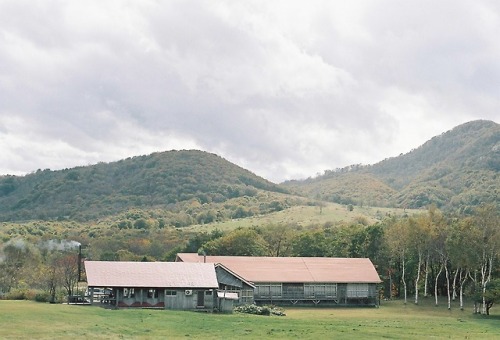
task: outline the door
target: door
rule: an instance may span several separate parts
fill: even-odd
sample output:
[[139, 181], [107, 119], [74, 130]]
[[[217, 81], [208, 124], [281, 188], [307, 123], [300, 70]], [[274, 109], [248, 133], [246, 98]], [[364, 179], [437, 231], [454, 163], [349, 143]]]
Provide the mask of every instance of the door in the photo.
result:
[[347, 284], [343, 283], [337, 285], [337, 296], [339, 300], [339, 304], [347, 303]]
[[204, 291], [198, 291], [197, 294], [197, 307], [204, 307], [205, 305], [205, 295]]

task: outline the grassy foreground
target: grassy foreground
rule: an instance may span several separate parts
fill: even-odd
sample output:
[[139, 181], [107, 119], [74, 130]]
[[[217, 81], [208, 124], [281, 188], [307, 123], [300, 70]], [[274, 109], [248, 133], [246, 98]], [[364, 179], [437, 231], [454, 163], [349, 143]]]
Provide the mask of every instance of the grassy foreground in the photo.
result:
[[488, 317], [473, 315], [470, 310], [462, 311], [456, 308], [449, 311], [444, 307], [404, 305], [399, 301], [384, 302], [381, 308], [319, 308], [315, 309], [291, 308], [286, 310], [287, 317], [236, 314], [228, 315], [156, 310], [107, 310], [99, 307], [87, 306], [52, 305], [26, 301], [0, 301], [0, 339], [59, 339], [82, 338], [127, 339], [137, 338], [146, 339], [160, 338], [165, 339], [193, 338], [214, 339], [244, 338], [249, 339], [273, 338], [294, 339], [376, 339], [380, 338], [399, 339], [431, 338], [474, 339], [500, 339], [500, 312]]

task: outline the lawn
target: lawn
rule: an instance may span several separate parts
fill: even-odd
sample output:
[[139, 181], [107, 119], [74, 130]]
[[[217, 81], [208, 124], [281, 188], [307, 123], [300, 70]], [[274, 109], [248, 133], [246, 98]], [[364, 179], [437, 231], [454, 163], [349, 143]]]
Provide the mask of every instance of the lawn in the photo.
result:
[[493, 314], [488, 317], [471, 314], [471, 310], [461, 311], [456, 307], [449, 311], [443, 306], [435, 307], [428, 300], [426, 305], [404, 305], [399, 301], [384, 302], [380, 308], [287, 308], [285, 317], [236, 314], [227, 315], [189, 312], [154, 310], [109, 310], [94, 306], [55, 305], [24, 301], [0, 301], [0, 339], [64, 339], [85, 338], [124, 339], [153, 339], [157, 338], [168, 339], [192, 338], [215, 339], [260, 339], [264, 338], [299, 339], [377, 339], [381, 338], [396, 339], [446, 338], [459, 339], [500, 339], [500, 313], [492, 308]]

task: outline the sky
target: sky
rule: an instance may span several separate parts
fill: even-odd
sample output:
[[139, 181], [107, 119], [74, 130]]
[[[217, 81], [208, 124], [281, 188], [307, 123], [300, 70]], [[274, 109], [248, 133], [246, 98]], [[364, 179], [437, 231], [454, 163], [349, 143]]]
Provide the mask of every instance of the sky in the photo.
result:
[[494, 0], [344, 1], [268, 1], [217, 1], [166, 0], [116, 1], [0, 0], [0, 174], [22, 175], [41, 169], [56, 170], [88, 165], [169, 150], [196, 149], [214, 153], [273, 182], [311, 177], [329, 170], [356, 164], [373, 164], [416, 148], [431, 138], [466, 122], [479, 119], [500, 121], [500, 2]]

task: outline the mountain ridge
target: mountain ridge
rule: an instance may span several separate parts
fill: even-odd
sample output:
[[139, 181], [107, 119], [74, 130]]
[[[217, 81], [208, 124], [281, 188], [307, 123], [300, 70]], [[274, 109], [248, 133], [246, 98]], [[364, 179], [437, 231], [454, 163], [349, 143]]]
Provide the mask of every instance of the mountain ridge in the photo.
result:
[[[438, 207], [458, 209], [462, 211], [482, 203], [497, 202], [500, 179], [497, 175], [500, 170], [500, 125], [492, 121], [478, 120], [462, 124], [433, 138], [410, 152], [396, 157], [389, 158], [372, 165], [365, 166], [355, 165], [333, 171], [327, 171], [322, 175], [315, 178], [302, 181], [292, 181], [283, 183], [292, 191], [304, 193], [308, 196], [339, 203], [362, 204], [419, 208], [435, 203]], [[361, 175], [372, 178], [372, 182], [361, 185], [354, 178]], [[367, 189], [370, 185], [374, 187], [371, 191]], [[346, 183], [355, 183], [348, 187]]]
[[232, 198], [244, 196], [254, 196], [259, 191], [285, 193], [285, 189], [246, 170], [214, 154], [196, 150], [174, 150], [142, 156], [131, 157], [123, 160], [54, 171], [48, 170], [41, 170], [23, 177], [7, 176], [0, 177], [0, 220], [39, 219], [69, 218], [74, 219], [90, 219], [111, 214], [115, 214], [131, 208], [169, 208], [180, 202], [196, 200], [201, 204], [213, 202], [222, 202]]

